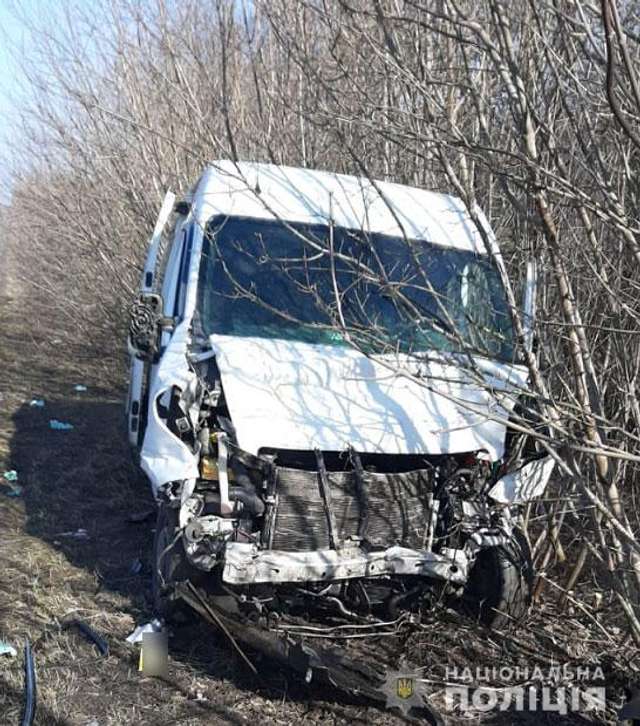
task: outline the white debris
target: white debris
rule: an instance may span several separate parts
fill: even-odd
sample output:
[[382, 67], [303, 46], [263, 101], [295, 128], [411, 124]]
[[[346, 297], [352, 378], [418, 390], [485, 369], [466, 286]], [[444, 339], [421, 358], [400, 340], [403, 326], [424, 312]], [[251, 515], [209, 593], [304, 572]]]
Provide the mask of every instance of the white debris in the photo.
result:
[[60, 533], [56, 536], [80, 540], [87, 540], [91, 538], [87, 530], [83, 528], [79, 529], [74, 531], [68, 531]]
[[17, 652], [15, 648], [9, 644], [5, 642], [0, 640], [0, 655], [8, 655], [11, 657], [17, 657]]
[[143, 625], [137, 626], [133, 632], [126, 638], [127, 642], [134, 644], [135, 643], [141, 643], [144, 633], [154, 632], [158, 633], [163, 631], [163, 623], [158, 619], [153, 619], [153, 620]]

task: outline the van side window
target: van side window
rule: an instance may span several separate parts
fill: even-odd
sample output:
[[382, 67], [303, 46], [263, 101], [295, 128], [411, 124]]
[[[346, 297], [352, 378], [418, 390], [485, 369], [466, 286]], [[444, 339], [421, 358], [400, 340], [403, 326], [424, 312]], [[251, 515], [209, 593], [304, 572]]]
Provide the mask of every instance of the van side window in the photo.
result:
[[183, 241], [177, 282], [173, 316], [181, 319], [184, 313], [184, 308], [191, 258], [193, 244], [194, 230], [194, 226], [191, 224], [188, 230], [183, 237]]

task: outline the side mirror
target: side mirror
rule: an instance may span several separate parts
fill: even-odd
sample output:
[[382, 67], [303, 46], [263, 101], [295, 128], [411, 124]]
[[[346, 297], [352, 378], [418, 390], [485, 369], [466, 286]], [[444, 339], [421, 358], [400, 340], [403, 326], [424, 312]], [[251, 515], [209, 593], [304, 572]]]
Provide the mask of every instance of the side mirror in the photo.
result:
[[527, 351], [532, 351], [536, 313], [537, 279], [537, 263], [536, 259], [532, 257], [527, 263], [523, 302], [524, 345]]
[[173, 318], [166, 318], [163, 314], [164, 304], [161, 296], [154, 293], [140, 293], [131, 306], [128, 341], [130, 353], [143, 360], [155, 360], [159, 352], [162, 330], [173, 329], [174, 323]]

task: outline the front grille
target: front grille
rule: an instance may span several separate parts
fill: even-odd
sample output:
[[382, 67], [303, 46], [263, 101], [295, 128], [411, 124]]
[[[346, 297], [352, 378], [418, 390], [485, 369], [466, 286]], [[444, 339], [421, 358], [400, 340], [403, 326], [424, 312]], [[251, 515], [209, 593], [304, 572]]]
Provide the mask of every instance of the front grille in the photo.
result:
[[[373, 547], [387, 547], [397, 544], [419, 549], [425, 547], [431, 515], [431, 498], [434, 483], [432, 470], [424, 469], [401, 473], [378, 473], [364, 472], [363, 478], [368, 502], [368, 523], [365, 540]], [[304, 551], [330, 548], [329, 531], [320, 489], [318, 472], [278, 467], [276, 485], [278, 500], [272, 545], [274, 549], [289, 551]], [[353, 471], [329, 471], [328, 478], [331, 495], [331, 504], [337, 531], [337, 538], [341, 541], [357, 535], [362, 505], [357, 495], [356, 476]]]

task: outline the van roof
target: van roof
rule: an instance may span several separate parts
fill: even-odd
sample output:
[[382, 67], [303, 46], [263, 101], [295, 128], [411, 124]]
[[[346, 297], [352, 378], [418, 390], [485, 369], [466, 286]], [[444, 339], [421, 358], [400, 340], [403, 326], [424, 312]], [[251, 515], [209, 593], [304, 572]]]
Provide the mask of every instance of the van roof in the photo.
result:
[[[326, 224], [331, 220], [337, 226], [427, 241], [435, 244], [486, 254], [486, 249], [479, 233], [460, 198], [402, 185], [335, 173], [252, 162], [236, 162], [223, 160], [213, 162], [203, 173], [192, 194], [194, 217], [204, 226], [210, 218], [218, 215], [285, 220], [291, 222]], [[493, 239], [489, 225], [480, 211], [484, 227]]]

